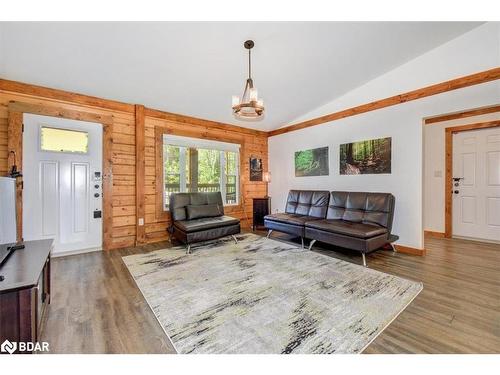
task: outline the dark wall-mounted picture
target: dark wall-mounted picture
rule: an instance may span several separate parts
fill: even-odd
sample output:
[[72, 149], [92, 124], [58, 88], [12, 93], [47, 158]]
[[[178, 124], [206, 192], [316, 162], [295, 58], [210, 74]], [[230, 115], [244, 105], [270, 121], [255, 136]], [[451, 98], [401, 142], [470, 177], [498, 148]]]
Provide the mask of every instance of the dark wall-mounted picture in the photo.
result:
[[340, 145], [340, 175], [346, 175], [369, 174], [387, 174], [391, 173], [391, 137], [383, 138], [344, 144]]
[[251, 157], [250, 160], [250, 169], [249, 167], [250, 173], [250, 181], [263, 181], [263, 174], [262, 159], [255, 158]]
[[319, 148], [295, 152], [295, 177], [318, 176], [329, 175], [329, 166], [328, 147]]

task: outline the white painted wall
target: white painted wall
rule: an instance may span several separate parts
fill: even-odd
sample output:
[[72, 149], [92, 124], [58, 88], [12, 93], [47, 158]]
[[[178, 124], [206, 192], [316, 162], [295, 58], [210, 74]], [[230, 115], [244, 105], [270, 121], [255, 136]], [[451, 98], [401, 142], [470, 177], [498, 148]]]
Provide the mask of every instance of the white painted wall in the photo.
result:
[[500, 120], [500, 112], [490, 114], [435, 123], [424, 126], [424, 169], [423, 173], [424, 185], [424, 208], [423, 212], [424, 220], [424, 230], [439, 232], [444, 232], [445, 226], [444, 212], [445, 206], [445, 129], [451, 127], [494, 120]]
[[2, 23], [0, 21], [0, 75], [3, 76], [5, 72], [5, 66], [4, 68], [5, 62], [5, 56], [4, 37], [4, 27]]
[[[422, 119], [429, 116], [493, 104], [500, 102], [500, 82], [491, 82], [371, 112], [270, 138], [269, 143], [269, 161], [272, 178], [270, 193], [273, 199], [273, 209], [283, 210], [288, 190], [292, 188], [392, 192], [396, 197], [396, 207], [394, 233], [400, 235], [400, 244], [418, 248], [423, 248], [423, 134]], [[297, 120], [308, 119], [442, 81], [500, 66], [500, 29], [498, 23], [488, 23], [348, 93], [342, 97]], [[387, 136], [392, 136], [392, 174], [386, 175], [339, 176], [339, 144]], [[323, 146], [330, 146], [330, 175], [318, 177], [294, 177], [294, 151]]]

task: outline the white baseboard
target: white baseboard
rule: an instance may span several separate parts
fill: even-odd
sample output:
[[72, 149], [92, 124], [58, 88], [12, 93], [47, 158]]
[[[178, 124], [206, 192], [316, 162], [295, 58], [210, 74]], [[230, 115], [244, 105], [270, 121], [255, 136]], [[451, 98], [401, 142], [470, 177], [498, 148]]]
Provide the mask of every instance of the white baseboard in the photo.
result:
[[51, 257], [53, 258], [62, 257], [87, 253], [99, 251], [102, 251], [102, 247], [97, 247], [99, 248], [94, 248], [82, 249], [66, 251], [56, 252], [51, 252]]

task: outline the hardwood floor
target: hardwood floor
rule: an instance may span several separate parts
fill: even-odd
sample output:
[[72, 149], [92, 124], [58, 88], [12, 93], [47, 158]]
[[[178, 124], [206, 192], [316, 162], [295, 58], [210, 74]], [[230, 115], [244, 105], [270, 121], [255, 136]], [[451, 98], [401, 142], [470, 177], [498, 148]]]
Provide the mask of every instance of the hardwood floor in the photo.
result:
[[[364, 353], [500, 353], [500, 245], [453, 239], [446, 239], [427, 237], [425, 243], [427, 253], [426, 257], [421, 257], [382, 251], [367, 256], [368, 266], [374, 269], [423, 282], [425, 288], [406, 310], [366, 349]], [[174, 353], [173, 348], [121, 260], [121, 256], [169, 247], [170, 243], [161, 243], [137, 248], [129, 248], [107, 252], [99, 252], [52, 259], [52, 297], [41, 339], [50, 342], [51, 353]], [[361, 258], [357, 253], [317, 245], [314, 251], [360, 264]], [[282, 233], [272, 236], [285, 240], [293, 240]]]

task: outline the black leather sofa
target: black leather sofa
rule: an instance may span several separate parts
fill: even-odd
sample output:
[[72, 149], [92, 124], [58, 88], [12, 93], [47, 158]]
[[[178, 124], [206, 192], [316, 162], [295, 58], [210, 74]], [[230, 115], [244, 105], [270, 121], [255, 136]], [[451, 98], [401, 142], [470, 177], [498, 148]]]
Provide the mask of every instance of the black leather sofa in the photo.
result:
[[191, 244], [197, 242], [205, 241], [231, 235], [237, 244], [237, 240], [234, 235], [240, 233], [240, 220], [229, 216], [225, 216], [221, 192], [211, 192], [209, 193], [178, 193], [170, 195], [169, 204], [171, 219], [171, 225], [168, 230], [171, 236], [186, 244], [188, 255], [191, 251]]
[[[329, 194], [328, 206], [323, 217], [319, 219], [309, 220], [304, 217], [302, 238], [311, 239], [309, 250], [316, 241], [327, 243], [361, 252], [364, 266], [366, 266], [366, 259], [365, 254], [376, 250], [390, 243], [394, 252], [395, 250], [391, 243], [399, 238], [391, 233], [395, 202], [394, 196], [388, 193], [351, 192], [334, 191]], [[269, 231], [268, 237], [273, 230], [281, 231], [279, 227], [273, 224], [277, 216], [284, 214], [266, 215], [265, 220], [266, 227]], [[288, 198], [294, 202], [298, 191], [291, 191]], [[299, 235], [300, 231], [297, 227], [297, 232], [283, 231], [287, 233]], [[298, 226], [296, 218], [295, 222], [289, 224]], [[322, 190], [316, 193], [323, 194]], [[307, 194], [312, 193], [308, 190]]]
[[268, 231], [268, 238], [273, 230], [299, 236], [304, 247], [305, 227], [305, 223], [311, 221], [320, 220], [325, 218], [328, 207], [329, 195], [329, 191], [293, 190], [291, 190], [288, 195], [287, 201], [284, 213], [269, 214], [264, 217], [264, 224]]

